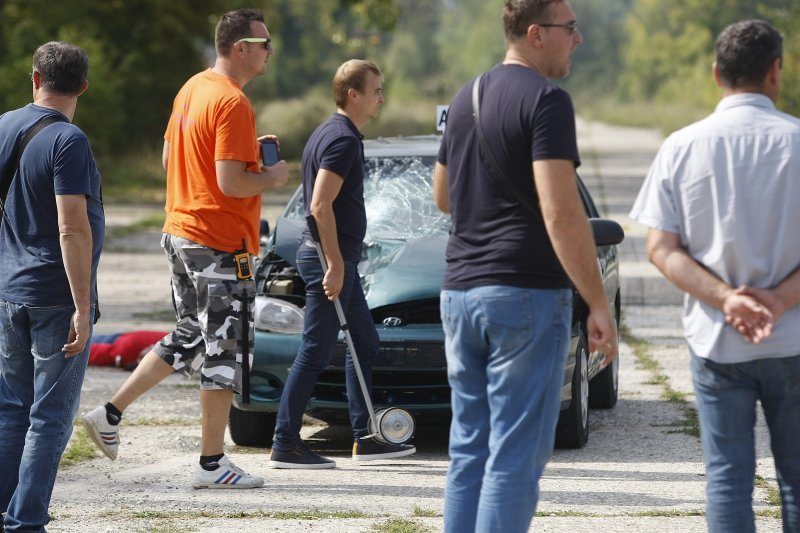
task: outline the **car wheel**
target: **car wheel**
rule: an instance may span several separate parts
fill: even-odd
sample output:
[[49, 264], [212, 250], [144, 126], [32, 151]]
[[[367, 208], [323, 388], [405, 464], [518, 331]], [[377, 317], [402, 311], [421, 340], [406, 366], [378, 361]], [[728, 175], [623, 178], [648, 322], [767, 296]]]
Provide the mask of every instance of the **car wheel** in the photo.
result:
[[583, 447], [588, 441], [589, 428], [588, 423], [589, 395], [588, 368], [588, 346], [586, 334], [582, 324], [579, 330], [579, 337], [575, 355], [576, 361], [571, 384], [571, 405], [565, 410], [561, 411], [556, 430], [555, 446], [559, 448], [568, 448], [575, 449]]
[[[589, 404], [590, 408], [605, 409], [613, 408], [616, 404], [618, 399], [619, 377], [619, 361], [620, 357], [619, 352], [610, 365], [595, 376], [590, 383], [589, 396]], [[619, 317], [617, 317], [618, 332], [617, 335], [617, 345], [619, 348]]]
[[609, 366], [603, 370], [592, 380], [590, 385], [589, 404], [591, 408], [602, 409], [608, 409], [612, 408], [616, 405], [618, 397], [618, 389], [619, 357], [616, 357]]
[[277, 413], [269, 413], [253, 411], [244, 411], [232, 406], [230, 411], [229, 420], [229, 426], [231, 437], [235, 444], [243, 446], [258, 447], [270, 447], [272, 443], [276, 421]]

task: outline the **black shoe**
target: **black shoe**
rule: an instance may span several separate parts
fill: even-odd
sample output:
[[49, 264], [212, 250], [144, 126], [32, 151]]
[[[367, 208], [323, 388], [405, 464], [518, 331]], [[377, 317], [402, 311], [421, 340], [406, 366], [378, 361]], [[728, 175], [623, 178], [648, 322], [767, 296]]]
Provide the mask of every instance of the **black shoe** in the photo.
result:
[[288, 451], [272, 450], [268, 466], [272, 468], [295, 469], [322, 469], [335, 468], [336, 464], [333, 460], [328, 459], [310, 450], [302, 440], [297, 443], [293, 449]]
[[357, 462], [386, 459], [397, 458], [414, 454], [416, 450], [415, 446], [406, 444], [397, 444], [383, 443], [372, 438], [366, 439], [357, 439], [354, 443], [352, 454], [352, 459]]

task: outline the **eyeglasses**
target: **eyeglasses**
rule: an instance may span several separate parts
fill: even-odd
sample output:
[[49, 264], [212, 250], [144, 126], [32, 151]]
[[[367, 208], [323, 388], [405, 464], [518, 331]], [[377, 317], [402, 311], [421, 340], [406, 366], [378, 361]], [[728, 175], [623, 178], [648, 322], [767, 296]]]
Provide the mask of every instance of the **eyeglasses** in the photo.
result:
[[239, 42], [256, 43], [263, 43], [264, 49], [268, 51], [272, 50], [271, 42], [271, 38], [265, 38], [250, 37], [244, 38], [238, 40], [235, 44], [238, 44]]
[[578, 22], [575, 20], [570, 21], [570, 22], [562, 24], [554, 24], [540, 23], [539, 26], [544, 27], [558, 27], [567, 29], [568, 33], [572, 36], [577, 30]]

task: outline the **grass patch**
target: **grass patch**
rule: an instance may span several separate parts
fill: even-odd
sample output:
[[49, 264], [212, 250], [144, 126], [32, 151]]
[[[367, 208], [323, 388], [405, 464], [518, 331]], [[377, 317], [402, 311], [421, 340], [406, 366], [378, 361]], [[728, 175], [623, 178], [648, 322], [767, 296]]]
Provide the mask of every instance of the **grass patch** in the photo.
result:
[[136, 234], [143, 231], [152, 230], [160, 230], [164, 225], [166, 214], [163, 212], [156, 212], [134, 223], [124, 226], [112, 226], [107, 228], [106, 235], [106, 240], [112, 240], [121, 238]]
[[97, 164], [102, 177], [104, 203], [162, 203], [166, 195], [166, 173], [162, 166], [162, 146], [150, 146], [123, 155], [115, 154], [99, 158]]
[[688, 510], [668, 510], [650, 511], [630, 512], [615, 514], [604, 514], [575, 511], [561, 511], [539, 512], [535, 513], [537, 517], [575, 518], [622, 518], [626, 517], [641, 518], [659, 517], [668, 518], [676, 518], [705, 516], [705, 511], [701, 509], [690, 509]]
[[432, 509], [427, 509], [415, 506], [413, 516], [418, 517], [424, 517], [428, 518], [441, 517], [442, 514]]
[[765, 500], [768, 505], [773, 506], [780, 507], [782, 504], [782, 500], [779, 488], [771, 485], [767, 486], [767, 496]]
[[179, 520], [196, 518], [219, 519], [244, 519], [261, 518], [283, 520], [310, 520], [333, 519], [354, 519], [374, 518], [378, 516], [357, 511], [324, 511], [314, 510], [292, 511], [264, 511], [260, 510], [250, 511], [233, 511], [223, 512], [199, 510], [195, 511], [160, 511], [144, 510], [142, 511], [110, 511], [101, 513], [101, 517], [107, 517], [137, 519]]
[[765, 500], [764, 500], [768, 505], [780, 507], [782, 505], [782, 501], [779, 488], [771, 484], [760, 475], [756, 475], [755, 478], [754, 486], [765, 490], [767, 493]]
[[76, 425], [73, 431], [73, 434], [66, 449], [62, 455], [59, 465], [62, 467], [66, 467], [74, 465], [84, 461], [91, 460], [97, 456], [97, 452], [96, 447], [89, 436], [85, 428], [81, 425]]
[[605, 515], [594, 513], [583, 512], [577, 511], [540, 511], [535, 514], [536, 517], [576, 517], [589, 518], [604, 517], [609, 515]]
[[192, 382], [183, 383], [179, 383], [170, 385], [171, 388], [179, 390], [200, 390], [199, 384], [199, 380], [193, 378]]
[[636, 517], [661, 517], [672, 518], [695, 517], [700, 517], [705, 516], [705, 511], [696, 509], [694, 510], [675, 510], [653, 511], [643, 511], [626, 514], [625, 516]]
[[412, 520], [397, 518], [392, 518], [383, 523], [374, 525], [370, 530], [374, 532], [385, 533], [428, 533], [433, 531], [433, 530]]
[[289, 511], [273, 512], [267, 513], [267, 517], [284, 520], [304, 520], [327, 519], [358, 519], [373, 518], [377, 515], [352, 510], [344, 511], [323, 511], [312, 510], [308, 511]]
[[670, 386], [668, 377], [662, 370], [657, 361], [652, 355], [653, 345], [644, 339], [635, 336], [623, 322], [619, 329], [621, 339], [630, 346], [639, 366], [650, 374], [650, 379], [645, 383], [662, 387], [663, 391], [661, 395], [663, 399], [679, 408], [683, 414], [683, 418], [671, 425], [676, 428], [669, 433], [683, 433], [700, 439], [700, 427], [696, 409], [691, 404], [688, 399], [688, 394], [675, 390]]

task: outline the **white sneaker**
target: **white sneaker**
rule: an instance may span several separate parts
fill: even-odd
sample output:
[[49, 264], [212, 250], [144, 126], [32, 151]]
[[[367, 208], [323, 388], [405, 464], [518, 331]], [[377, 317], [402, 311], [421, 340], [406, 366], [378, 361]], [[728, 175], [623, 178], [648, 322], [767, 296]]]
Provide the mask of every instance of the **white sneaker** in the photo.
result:
[[215, 489], [244, 489], [257, 488], [263, 486], [264, 482], [263, 478], [250, 475], [233, 464], [225, 454], [218, 462], [219, 467], [212, 471], [207, 471], [197, 464], [195, 472], [195, 480], [192, 486], [196, 489], [208, 488]]
[[118, 432], [119, 426], [108, 423], [107, 419], [105, 406], [100, 406], [83, 415], [80, 420], [96, 445], [111, 461], [116, 460], [118, 452], [119, 438]]

